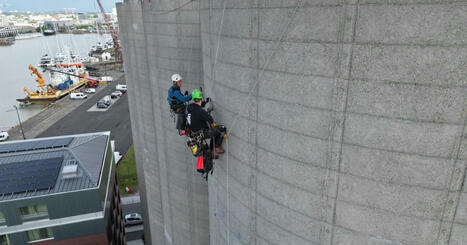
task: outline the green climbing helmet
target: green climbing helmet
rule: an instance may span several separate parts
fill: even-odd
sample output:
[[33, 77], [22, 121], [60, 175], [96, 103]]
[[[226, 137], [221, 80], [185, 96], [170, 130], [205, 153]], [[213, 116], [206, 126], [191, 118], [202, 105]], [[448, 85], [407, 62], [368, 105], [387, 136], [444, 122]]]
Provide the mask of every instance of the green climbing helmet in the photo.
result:
[[192, 94], [192, 99], [202, 99], [203, 95], [202, 91], [199, 89], [195, 89], [194, 91], [193, 89], [191, 96]]

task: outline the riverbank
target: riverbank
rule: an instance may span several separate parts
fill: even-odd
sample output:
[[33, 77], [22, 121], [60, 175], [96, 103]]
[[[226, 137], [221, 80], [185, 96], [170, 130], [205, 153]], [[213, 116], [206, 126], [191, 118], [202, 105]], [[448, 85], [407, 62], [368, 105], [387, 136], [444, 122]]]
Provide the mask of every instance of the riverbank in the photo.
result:
[[[31, 75], [29, 68], [28, 70], [29, 65], [37, 66], [44, 54], [54, 57], [56, 53], [61, 51], [64, 46], [67, 46], [82, 57], [86, 57], [92, 45], [96, 45], [97, 42], [101, 42], [111, 37], [109, 35], [103, 36], [95, 34], [73, 35], [68, 35], [42, 36], [36, 38], [21, 40], [10, 46], [0, 46], [0, 57], [4, 57], [5, 60], [0, 67], [0, 74], [2, 74], [0, 96], [0, 130], [6, 131], [18, 123], [17, 115], [13, 108], [13, 105], [18, 105], [16, 99], [25, 97], [24, 88], [35, 90], [38, 84]], [[22, 120], [25, 120], [39, 113], [44, 108], [37, 106], [32, 106], [28, 107], [21, 107], [19, 113]], [[51, 83], [49, 73], [40, 71], [44, 77], [46, 85]]]
[[[88, 100], [97, 95], [100, 91], [104, 90], [108, 86], [115, 86], [116, 82], [111, 82], [111, 83], [99, 86], [97, 89], [95, 94], [88, 95], [88, 99], [84, 100], [72, 100], [67, 96], [59, 100], [47, 107], [43, 109], [37, 114], [29, 118], [22, 123], [23, 130], [26, 138], [34, 138], [44, 132], [52, 125], [56, 123], [66, 116], [71, 113], [77, 108]], [[10, 140], [19, 140], [23, 139], [19, 124], [7, 130], [10, 136]], [[124, 79], [123, 72], [116, 70], [106, 70], [106, 75], [114, 77], [114, 81], [119, 81]], [[81, 119], [85, 121], [85, 118]]]

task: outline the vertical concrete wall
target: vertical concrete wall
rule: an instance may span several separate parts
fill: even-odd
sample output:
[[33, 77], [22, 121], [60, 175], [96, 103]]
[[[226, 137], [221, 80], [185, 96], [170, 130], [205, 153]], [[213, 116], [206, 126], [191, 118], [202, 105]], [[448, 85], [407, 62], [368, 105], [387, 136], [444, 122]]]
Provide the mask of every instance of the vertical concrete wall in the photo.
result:
[[131, 121], [133, 137], [137, 167], [137, 172], [139, 184], [139, 191], [141, 199], [141, 204], [144, 214], [145, 240], [150, 244], [163, 244], [164, 238], [162, 214], [162, 200], [160, 192], [161, 187], [159, 175], [157, 175], [156, 155], [155, 136], [155, 126], [153, 122], [153, 118], [151, 100], [152, 96], [148, 87], [149, 74], [148, 70], [145, 38], [142, 20], [142, 12], [140, 1], [135, 0], [117, 4], [117, 9], [124, 62], [125, 78], [127, 83]]
[[[144, 210], [149, 226], [145, 228], [146, 237], [151, 237], [152, 244], [209, 244], [209, 217], [207, 183], [197, 175], [191, 154], [187, 151], [184, 137], [178, 135], [167, 104], [167, 91], [172, 86], [171, 75], [178, 72], [183, 78], [182, 93], [186, 90], [190, 91], [202, 85], [201, 38], [199, 20], [199, 6], [197, 1], [151, 0], [153, 1], [126, 1], [121, 5], [123, 21], [122, 25], [128, 24], [125, 32], [121, 34], [126, 39], [133, 39], [135, 44], [124, 42], [123, 46], [129, 45], [129, 49], [124, 52], [127, 83], [129, 84], [130, 103], [131, 109], [137, 111], [131, 115], [140, 125], [133, 128], [137, 133], [138, 143], [134, 146], [142, 159], [138, 159], [138, 173], [145, 178], [139, 184], [146, 189], [144, 194], [146, 201]], [[124, 16], [131, 13], [135, 17], [130, 21]]]
[[[464, 187], [467, 158], [467, 134], [465, 127], [467, 114], [466, 57], [467, 1], [393, 0], [209, 0], [185, 1], [144, 1], [126, 1], [118, 7], [138, 167], [146, 217], [146, 237], [151, 237], [152, 244], [209, 244], [259, 244], [465, 244], [467, 239], [467, 192]], [[183, 89], [191, 90], [204, 83], [205, 94], [214, 99], [214, 118], [230, 128], [230, 139], [223, 145], [228, 151], [216, 162], [214, 173], [209, 179], [209, 211], [207, 207], [206, 185], [195, 172], [192, 159], [186, 150], [183, 138], [177, 135], [167, 109], [166, 96], [171, 76], [176, 71], [185, 77]]]
[[214, 97], [216, 119], [231, 128], [230, 138], [225, 146], [229, 151], [216, 162], [214, 174], [209, 181], [210, 221], [211, 244], [466, 244], [467, 196], [463, 188], [466, 160], [466, 140], [465, 136], [466, 106], [466, 1], [395, 1], [387, 0], [321, 1], [317, 0], [301, 1], [258, 0], [243, 1], [201, 0], [201, 21], [205, 86], [209, 96]]

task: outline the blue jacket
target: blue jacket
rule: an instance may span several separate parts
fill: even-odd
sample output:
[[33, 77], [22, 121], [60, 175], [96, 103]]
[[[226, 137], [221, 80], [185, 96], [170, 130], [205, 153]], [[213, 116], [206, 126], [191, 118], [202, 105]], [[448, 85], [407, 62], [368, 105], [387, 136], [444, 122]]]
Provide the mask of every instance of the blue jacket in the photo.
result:
[[179, 105], [189, 101], [192, 99], [191, 94], [187, 96], [183, 96], [179, 88], [176, 84], [172, 84], [174, 85], [169, 89], [168, 94], [168, 101], [169, 105], [173, 105], [172, 100], [173, 97], [176, 101], [175, 105]]

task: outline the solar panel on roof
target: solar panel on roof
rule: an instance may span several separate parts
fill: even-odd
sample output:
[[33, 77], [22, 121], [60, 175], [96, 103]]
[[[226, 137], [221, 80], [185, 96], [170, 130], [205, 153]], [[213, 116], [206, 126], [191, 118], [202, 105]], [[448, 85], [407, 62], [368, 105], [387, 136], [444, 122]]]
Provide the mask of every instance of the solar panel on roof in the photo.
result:
[[44, 140], [28, 142], [29, 141], [13, 143], [0, 145], [0, 154], [3, 153], [34, 150], [39, 149], [57, 148], [60, 147], [67, 147], [71, 142], [74, 138], [72, 137], [66, 137], [68, 138], [64, 138], [52, 139]]
[[63, 157], [57, 157], [55, 158], [43, 159], [20, 162], [9, 163], [0, 165], [0, 194], [20, 193], [22, 192], [40, 190], [52, 188], [54, 187], [63, 161]]

